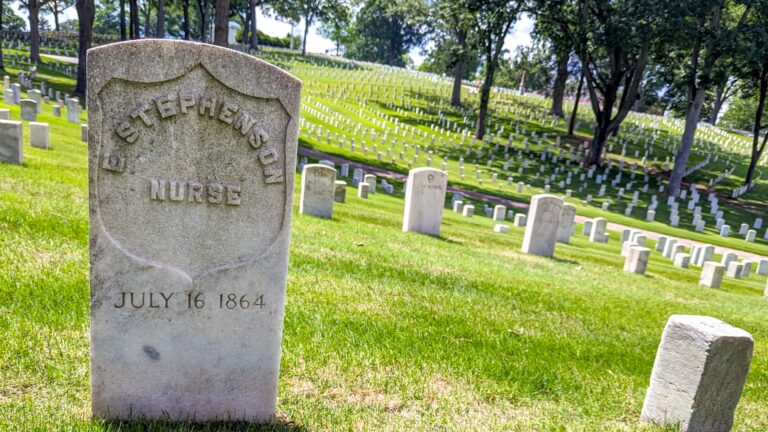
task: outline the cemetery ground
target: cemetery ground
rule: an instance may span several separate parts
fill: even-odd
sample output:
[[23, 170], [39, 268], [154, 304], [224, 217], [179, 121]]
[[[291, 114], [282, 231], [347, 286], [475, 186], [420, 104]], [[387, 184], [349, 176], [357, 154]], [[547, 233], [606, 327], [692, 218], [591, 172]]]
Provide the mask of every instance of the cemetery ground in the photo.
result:
[[[445, 209], [440, 238], [401, 232], [403, 194], [372, 194], [368, 200], [358, 199], [350, 186], [346, 204], [335, 204], [332, 220], [297, 215], [295, 199], [281, 367], [276, 430], [472, 430], [658, 430], [637, 422], [662, 331], [670, 314], [710, 315], [751, 332], [756, 342], [747, 383], [736, 412], [735, 431], [768, 430], [768, 324], [765, 319], [764, 277], [754, 275], [738, 281], [726, 277], [721, 290], [698, 287], [699, 268], [679, 269], [653, 251], [646, 277], [623, 272], [617, 232], [608, 244], [589, 243], [578, 226], [570, 245], [558, 244], [555, 259], [520, 254], [523, 230], [512, 226], [508, 234], [492, 233], [494, 222], [483, 216], [466, 218]], [[89, 419], [89, 341], [87, 145], [80, 141], [80, 126], [50, 115], [47, 106], [37, 119], [51, 124], [51, 151], [30, 147], [25, 123], [25, 165], [0, 164], [0, 357], [0, 430], [241, 430], [244, 426], [149, 423], [121, 424]], [[19, 119], [18, 106], [13, 106], [10, 118]]]

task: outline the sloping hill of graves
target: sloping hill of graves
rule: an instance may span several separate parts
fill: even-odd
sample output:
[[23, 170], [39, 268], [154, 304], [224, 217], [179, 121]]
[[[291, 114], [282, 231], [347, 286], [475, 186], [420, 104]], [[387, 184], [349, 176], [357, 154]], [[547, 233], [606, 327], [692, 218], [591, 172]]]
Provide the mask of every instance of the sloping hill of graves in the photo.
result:
[[[512, 226], [506, 235], [492, 232], [493, 220], [446, 211], [440, 237], [401, 233], [403, 199], [379, 192], [362, 199], [349, 187], [345, 204], [335, 204], [332, 220], [294, 214], [288, 292], [276, 430], [399, 429], [444, 429], [547, 430], [567, 426], [573, 430], [656, 430], [639, 424], [638, 419], [662, 328], [670, 314], [708, 314], [750, 331], [756, 340], [751, 371], [736, 414], [736, 431], [768, 429], [768, 389], [765, 309], [762, 294], [766, 278], [752, 273], [743, 279], [726, 278], [720, 290], [698, 287], [698, 268], [677, 268], [659, 252], [652, 252], [646, 277], [623, 272], [620, 242], [590, 243], [579, 224], [570, 244], [558, 244], [555, 260], [520, 254], [524, 228]], [[87, 181], [86, 143], [81, 140], [79, 125], [51, 114], [51, 107], [45, 104], [36, 119], [50, 125], [50, 149], [30, 147], [29, 122], [24, 121], [24, 166], [0, 163], [0, 258], [4, 264], [0, 277], [0, 430], [117, 430], [121, 425], [89, 419]], [[210, 425], [201, 427], [181, 426], [182, 430], [229, 430], [230, 426]], [[174, 430], [178, 425], [153, 423], [150, 430]], [[10, 118], [20, 119], [19, 106], [10, 106]]]
[[[324, 153], [405, 174], [410, 167], [429, 166], [448, 171], [450, 185], [468, 190], [475, 190], [525, 203], [535, 194], [545, 191], [559, 195], [578, 206], [578, 214], [589, 217], [603, 216], [619, 224], [752, 252], [762, 255], [768, 254], [768, 232], [762, 222], [768, 214], [768, 187], [761, 170], [749, 194], [742, 186], [749, 160], [747, 138], [712, 127], [702, 125], [689, 164], [688, 187], [675, 201], [668, 199], [663, 192], [682, 128], [679, 120], [633, 113], [607, 148], [605, 167], [586, 170], [580, 164], [591, 130], [592, 115], [588, 105], [580, 106], [575, 136], [567, 136], [568, 122], [548, 116], [549, 99], [498, 89], [492, 96], [493, 112], [488, 135], [481, 142], [473, 139], [477, 94], [471, 86], [464, 87], [464, 107], [457, 109], [448, 104], [452, 82], [436, 76], [321, 57], [305, 59], [281, 52], [265, 51], [263, 58], [284, 68], [302, 79], [304, 83], [301, 144]], [[746, 242], [749, 229], [755, 229], [754, 242]], [[720, 236], [723, 225], [729, 225], [728, 236]], [[486, 209], [493, 209], [494, 202], [487, 202]]]

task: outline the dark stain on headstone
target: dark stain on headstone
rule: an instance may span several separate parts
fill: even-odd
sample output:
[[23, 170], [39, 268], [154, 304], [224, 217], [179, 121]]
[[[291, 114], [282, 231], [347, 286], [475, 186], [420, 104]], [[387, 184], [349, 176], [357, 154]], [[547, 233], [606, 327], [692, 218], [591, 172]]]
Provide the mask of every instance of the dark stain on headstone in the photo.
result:
[[160, 357], [159, 353], [155, 348], [151, 346], [146, 345], [142, 347], [144, 352], [152, 361], [158, 361]]

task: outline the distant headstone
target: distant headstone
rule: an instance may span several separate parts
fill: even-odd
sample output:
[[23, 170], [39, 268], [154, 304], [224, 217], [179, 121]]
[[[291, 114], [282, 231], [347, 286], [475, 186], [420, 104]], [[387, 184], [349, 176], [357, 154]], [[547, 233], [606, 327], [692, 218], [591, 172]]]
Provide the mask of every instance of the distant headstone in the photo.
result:
[[541, 194], [532, 196], [528, 215], [529, 219], [527, 222], [521, 250], [525, 253], [543, 256], [553, 256], [557, 240], [558, 230], [563, 203], [562, 199], [553, 195]]
[[601, 217], [593, 219], [593, 224], [592, 229], [590, 235], [590, 242], [599, 243], [607, 243], [608, 239], [606, 235], [607, 225], [607, 220]]
[[377, 178], [375, 175], [371, 174], [366, 174], [364, 177], [364, 181], [369, 184], [369, 188], [368, 192], [372, 194], [376, 194], [376, 186]]
[[10, 110], [5, 108], [0, 108], [0, 120], [9, 120], [10, 118]]
[[47, 123], [33, 122], [29, 122], [30, 141], [30, 145], [34, 147], [45, 149], [50, 149], [49, 134], [49, 126]]
[[81, 141], [86, 142], [87, 142], [88, 138], [88, 125], [86, 124], [81, 124]]
[[57, 104], [56, 104], [52, 106], [52, 114], [56, 117], [61, 117], [61, 106]]
[[503, 205], [497, 205], [494, 207], [493, 216], [493, 220], [498, 222], [502, 222], [506, 220], [506, 207]]
[[650, 256], [650, 249], [640, 246], [630, 246], [627, 252], [624, 267], [624, 271], [644, 275], [646, 271]]
[[334, 202], [341, 203], [345, 203], [346, 197], [346, 193], [347, 185], [346, 181], [336, 180], [334, 185], [335, 187], [334, 198]]
[[668, 237], [666, 236], [660, 236], [657, 241], [656, 246], [656, 251], [659, 252], [663, 252], [666, 246], [667, 240], [668, 242]]
[[563, 243], [568, 244], [575, 228], [576, 206], [565, 202], [562, 207], [557, 234], [557, 241]]
[[21, 111], [21, 119], [28, 121], [36, 121], [38, 112], [37, 107], [37, 103], [33, 100], [28, 99], [24, 99], [20, 101]]
[[464, 205], [462, 211], [462, 215], [465, 217], [472, 217], [474, 213], [474, 209], [475, 209], [474, 205], [468, 204]]
[[703, 263], [702, 269], [699, 282], [699, 285], [711, 288], [720, 288], [725, 271], [725, 266], [719, 263], [709, 261]]
[[303, 167], [302, 174], [302, 178], [299, 213], [311, 215], [326, 218], [331, 218], [333, 207], [335, 191], [335, 186], [336, 170], [325, 165], [321, 164], [308, 164]]
[[23, 164], [23, 123], [18, 121], [4, 120], [0, 120], [0, 162], [5, 162], [19, 164]]
[[500, 224], [496, 224], [494, 227], [494, 232], [499, 233], [508, 233], [509, 231], [509, 227], [508, 225]]
[[[690, 264], [690, 255], [685, 253], [676, 253], [674, 256], [673, 264], [675, 267], [684, 268], [688, 268]], [[681, 246], [683, 245], [679, 245], [677, 246]]]
[[413, 169], [409, 171], [405, 195], [405, 205], [402, 232], [416, 232], [430, 235], [439, 236], [446, 194], [448, 174], [439, 170], [427, 167]]
[[363, 182], [358, 183], [357, 197], [360, 198], [364, 199], [368, 199], [369, 190], [370, 186], [367, 182]]
[[736, 279], [741, 279], [742, 277], [744, 265], [740, 262], [736, 261], [730, 261], [726, 268], [726, 276]]
[[215, 46], [182, 41], [144, 40], [103, 45], [88, 51], [89, 163], [91, 298], [91, 399], [93, 415], [105, 418], [268, 422], [274, 419], [281, 348], [299, 117], [301, 82], [289, 74], [254, 57]]
[[733, 423], [734, 413], [745, 383], [752, 357], [753, 339], [749, 333], [711, 317], [687, 315], [672, 315], [666, 324], [657, 353], [641, 415], [642, 420], [685, 431], [729, 431]]

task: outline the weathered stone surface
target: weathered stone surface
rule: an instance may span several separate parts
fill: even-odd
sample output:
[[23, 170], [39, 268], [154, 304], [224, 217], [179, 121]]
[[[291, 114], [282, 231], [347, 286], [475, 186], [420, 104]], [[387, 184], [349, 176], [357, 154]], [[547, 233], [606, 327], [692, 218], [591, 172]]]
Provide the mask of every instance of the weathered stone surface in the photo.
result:
[[302, 174], [302, 180], [299, 213], [311, 215], [326, 218], [331, 218], [332, 214], [335, 191], [335, 186], [336, 170], [325, 165], [319, 164], [308, 164], [303, 167]]
[[562, 199], [553, 195], [539, 194], [532, 197], [528, 215], [529, 219], [526, 224], [526, 228], [521, 249], [523, 253], [545, 256], [553, 256], [557, 240], [558, 230], [563, 203]]
[[665, 249], [668, 238], [667, 236], [660, 236], [656, 244], [656, 251], [659, 252], [663, 252]]
[[34, 100], [28, 99], [24, 99], [20, 101], [21, 111], [21, 119], [29, 121], [37, 121], [37, 104]]
[[576, 206], [566, 203], [562, 206], [557, 236], [557, 241], [563, 243], [569, 243], [571, 237], [574, 231], [575, 227]]
[[31, 122], [29, 123], [30, 141], [30, 145], [34, 147], [45, 149], [50, 149], [49, 134], [49, 126], [47, 123]]
[[699, 282], [699, 285], [711, 288], [720, 288], [725, 271], [725, 266], [719, 263], [711, 261], [708, 261], [703, 263], [702, 269]]
[[452, 208], [454, 213], [461, 213], [463, 210], [464, 205], [463, 201], [459, 200], [457, 200], [453, 202], [453, 206]]
[[474, 209], [475, 209], [474, 205], [468, 204], [469, 205], [464, 205], [462, 211], [462, 215], [465, 217], [472, 217], [474, 214]]
[[369, 187], [368, 191], [371, 195], [376, 193], [377, 185], [377, 176], [372, 174], [367, 174], [365, 175], [364, 176], [364, 182], [368, 183]]
[[650, 249], [640, 246], [630, 246], [627, 252], [624, 267], [624, 271], [643, 275], [645, 274], [650, 257]]
[[688, 268], [690, 264], [690, 254], [679, 252], [674, 255], [673, 264], [675, 267], [684, 268]]
[[23, 123], [18, 121], [4, 120], [0, 120], [0, 162], [6, 162], [18, 164], [23, 164]]
[[368, 183], [364, 182], [360, 182], [357, 186], [358, 186], [357, 194], [357, 198], [368, 199], [369, 190], [370, 186]]
[[415, 232], [432, 235], [439, 236], [446, 196], [448, 173], [436, 169], [425, 167], [410, 170], [407, 183], [405, 197], [405, 205], [402, 228], [403, 232]]
[[337, 180], [335, 182], [335, 186], [334, 201], [338, 203], [345, 203], [346, 199], [346, 194], [347, 184], [345, 181]]
[[494, 208], [493, 216], [493, 220], [498, 222], [502, 222], [506, 220], [506, 207], [502, 205], [496, 205]]
[[608, 241], [608, 237], [606, 235], [607, 224], [607, 220], [601, 217], [593, 219], [593, 224], [592, 229], [590, 235], [590, 242], [601, 243], [605, 243]]
[[731, 261], [726, 268], [726, 276], [737, 279], [741, 279], [743, 272], [743, 267], [744, 267], [743, 263], [736, 261]]
[[275, 411], [281, 344], [297, 144], [301, 82], [285, 72], [251, 56], [205, 44], [165, 40], [144, 40], [103, 45], [88, 52], [89, 161], [92, 409], [95, 416], [124, 419], [144, 417], [169, 419], [270, 421]]
[[711, 317], [686, 315], [672, 315], [666, 325], [656, 357], [641, 415], [642, 420], [668, 426], [679, 426], [680, 431], [699, 432], [726, 432], [732, 428], [734, 413], [745, 383], [752, 357], [753, 339], [749, 333]]

